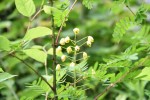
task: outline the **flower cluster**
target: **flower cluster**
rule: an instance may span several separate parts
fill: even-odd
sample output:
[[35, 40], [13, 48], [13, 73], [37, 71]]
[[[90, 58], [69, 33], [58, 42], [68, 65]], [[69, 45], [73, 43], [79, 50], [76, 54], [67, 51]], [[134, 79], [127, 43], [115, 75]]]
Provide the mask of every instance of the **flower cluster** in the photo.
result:
[[[91, 46], [94, 41], [93, 37], [92, 36], [88, 36], [83, 38], [79, 40], [76, 39], [77, 36], [80, 32], [79, 28], [74, 28], [73, 30], [75, 37], [73, 40], [68, 36], [64, 38], [61, 38], [59, 42], [60, 44], [61, 45], [56, 48], [56, 52], [62, 52], [62, 49], [65, 49], [68, 55], [62, 55], [61, 57], [61, 61], [64, 62], [65, 62], [67, 58], [71, 60], [71, 62], [69, 66], [72, 67], [74, 67], [75, 66], [77, 61], [84, 60], [86, 60], [88, 58], [88, 54], [86, 52], [82, 52], [81, 49], [81, 48], [85, 43], [88, 47], [92, 47]], [[60, 70], [61, 67], [59, 63], [58, 65], [57, 63], [56, 70]], [[81, 55], [82, 53], [82, 55], [81, 59], [77, 59], [77, 56], [80, 55]], [[84, 40], [86, 39], [86, 40], [83, 44], [79, 43]], [[71, 54], [74, 56], [72, 57], [68, 56]], [[67, 47], [65, 47], [66, 44], [70, 44], [69, 45], [69, 46], [67, 45]]]

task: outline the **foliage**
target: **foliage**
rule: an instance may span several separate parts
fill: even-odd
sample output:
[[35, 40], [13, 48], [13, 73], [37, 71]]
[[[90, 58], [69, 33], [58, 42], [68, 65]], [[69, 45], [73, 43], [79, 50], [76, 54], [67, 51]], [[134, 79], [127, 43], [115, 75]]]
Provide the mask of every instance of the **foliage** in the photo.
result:
[[149, 57], [150, 51], [150, 39], [149, 12], [150, 10], [148, 1], [126, 0], [101, 1], [97, 0], [53, 0], [17, 0], [13, 1], [7, 0], [2, 0], [0, 6], [0, 62], [0, 96], [2, 100], [47, 100], [51, 99], [60, 100], [88, 100], [99, 99], [106, 100], [110, 99], [123, 100], [146, 100], [150, 98], [149, 84], [150, 78], [150, 73], [149, 75], [150, 67]]
[[97, 1], [95, 0], [83, 0], [82, 2], [84, 6], [88, 8], [89, 9], [93, 8], [93, 4]]

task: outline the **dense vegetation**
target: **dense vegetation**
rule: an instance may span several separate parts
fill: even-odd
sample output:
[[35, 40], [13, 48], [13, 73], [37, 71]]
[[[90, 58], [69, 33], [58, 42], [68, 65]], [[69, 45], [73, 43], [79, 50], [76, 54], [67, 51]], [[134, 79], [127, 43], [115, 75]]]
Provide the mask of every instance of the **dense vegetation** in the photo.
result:
[[150, 0], [1, 0], [0, 3], [0, 100], [149, 100], [150, 98], [150, 56], [149, 58], [150, 50]]

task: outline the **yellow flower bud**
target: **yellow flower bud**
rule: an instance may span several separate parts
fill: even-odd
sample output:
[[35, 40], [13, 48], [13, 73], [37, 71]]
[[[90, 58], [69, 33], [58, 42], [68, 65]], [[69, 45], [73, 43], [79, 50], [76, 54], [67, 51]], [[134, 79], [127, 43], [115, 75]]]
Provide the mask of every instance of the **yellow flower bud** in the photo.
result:
[[88, 56], [86, 52], [83, 52], [83, 59], [87, 59]]
[[75, 46], [75, 51], [79, 51], [80, 49], [80, 47], [79, 46]]
[[59, 71], [61, 68], [60, 64], [57, 64], [56, 66], [56, 70]]
[[59, 45], [56, 49], [57, 54], [58, 53], [62, 51], [61, 45], [60, 47]]
[[63, 63], [66, 59], [66, 56], [64, 55], [63, 56], [62, 54], [61, 59]]
[[63, 37], [60, 41], [61, 46], [62, 45], [65, 45], [65, 39]]
[[75, 34], [78, 34], [80, 30], [78, 29], [80, 28], [74, 28], [73, 31]]
[[69, 55], [72, 51], [72, 48], [70, 47], [71, 46], [67, 47], [67, 52]]
[[87, 42], [87, 46], [91, 47], [91, 41], [87, 41], [86, 44]]
[[94, 42], [94, 40], [92, 36], [88, 36], [88, 41], [93, 42]]
[[70, 37], [67, 36], [65, 39], [65, 43], [69, 43], [70, 41]]
[[92, 75], [95, 75], [96, 73], [93, 68], [92, 70]]
[[70, 67], [74, 67], [75, 65], [74, 61], [73, 63], [72, 61], [70, 64]]

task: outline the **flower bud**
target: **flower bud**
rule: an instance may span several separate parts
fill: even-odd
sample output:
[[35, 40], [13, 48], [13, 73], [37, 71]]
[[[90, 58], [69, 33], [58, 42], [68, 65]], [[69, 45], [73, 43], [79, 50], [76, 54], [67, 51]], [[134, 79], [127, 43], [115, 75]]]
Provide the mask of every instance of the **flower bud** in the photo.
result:
[[62, 45], [65, 45], [65, 39], [63, 37], [60, 41], [61, 46]]
[[74, 61], [73, 63], [72, 61], [70, 64], [70, 67], [74, 67], [75, 65]]
[[57, 64], [56, 66], [56, 70], [59, 71], [61, 68], [60, 64]]
[[78, 34], [80, 30], [78, 29], [80, 28], [74, 28], [73, 31], [75, 34]]
[[63, 63], [66, 59], [66, 56], [64, 55], [63, 56], [62, 54], [61, 59]]
[[71, 46], [67, 47], [67, 52], [69, 55], [72, 51], [72, 48], [70, 47]]
[[80, 47], [79, 46], [75, 46], [75, 51], [79, 51], [80, 49]]
[[92, 70], [92, 75], [95, 75], [96, 73], [93, 68]]
[[94, 42], [94, 40], [92, 36], [88, 36], [88, 41], [93, 42]]
[[87, 59], [88, 56], [86, 52], [83, 52], [83, 59]]
[[58, 53], [62, 51], [61, 45], [60, 47], [59, 45], [56, 49], [57, 54]]
[[87, 43], [87, 46], [91, 47], [91, 42], [89, 41], [85, 42]]
[[69, 43], [70, 41], [70, 37], [67, 36], [65, 39], [65, 43]]

